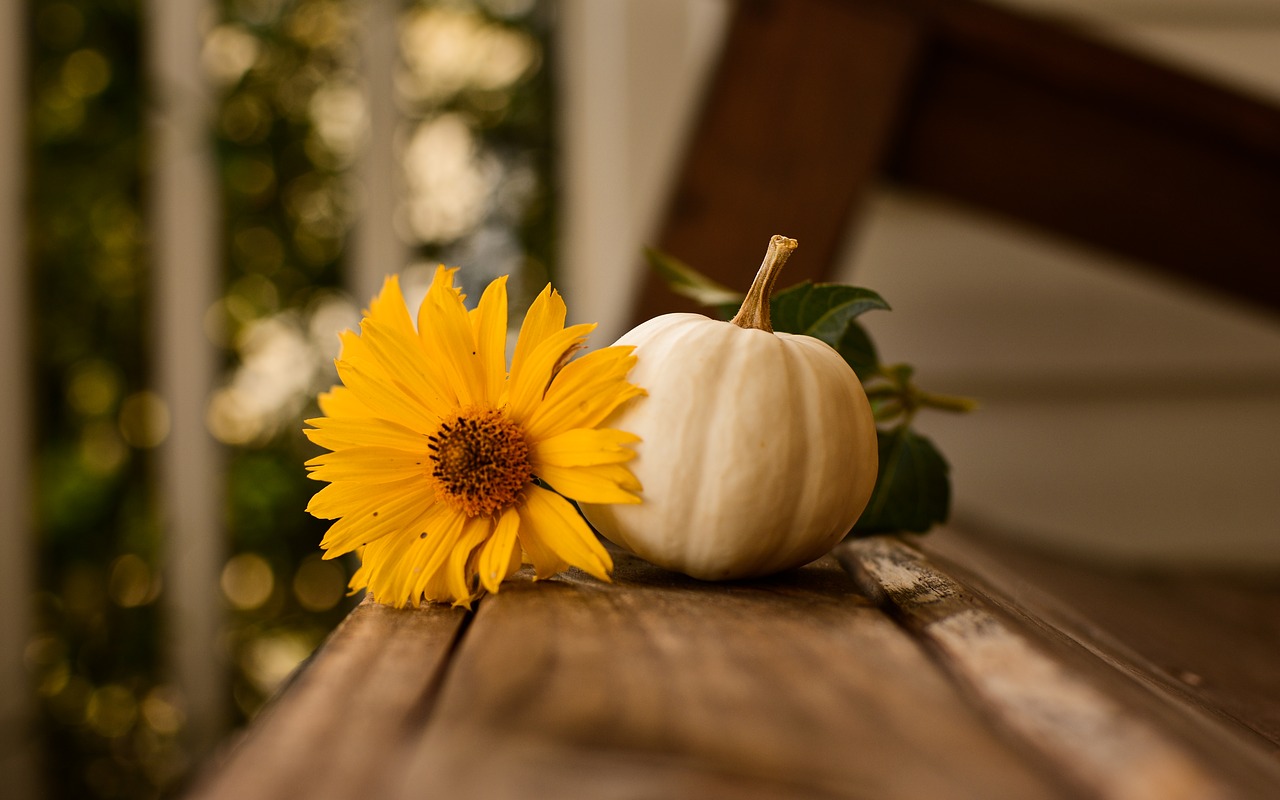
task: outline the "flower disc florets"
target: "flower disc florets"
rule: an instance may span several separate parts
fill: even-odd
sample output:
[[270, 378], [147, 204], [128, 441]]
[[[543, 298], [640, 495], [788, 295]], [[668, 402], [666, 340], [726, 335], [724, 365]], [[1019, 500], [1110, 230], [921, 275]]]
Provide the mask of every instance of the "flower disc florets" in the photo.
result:
[[460, 411], [442, 422], [438, 432], [428, 437], [432, 475], [438, 483], [438, 497], [469, 517], [492, 516], [501, 510], [517, 503], [533, 475], [533, 466], [527, 441], [521, 428], [497, 409], [472, 408]]

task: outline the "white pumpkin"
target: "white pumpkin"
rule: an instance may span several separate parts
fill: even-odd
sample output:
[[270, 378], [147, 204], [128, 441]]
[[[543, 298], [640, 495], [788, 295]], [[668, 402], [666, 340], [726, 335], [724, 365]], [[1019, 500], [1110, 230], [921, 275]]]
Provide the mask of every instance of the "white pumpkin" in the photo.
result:
[[827, 553], [852, 527], [870, 499], [878, 468], [876, 429], [870, 406], [857, 376], [835, 349], [812, 337], [772, 332], [767, 303], [779, 269], [797, 243], [776, 235], [751, 291], [734, 322], [717, 321], [695, 314], [667, 314], [647, 321], [620, 338], [616, 344], [635, 346], [638, 360], [628, 379], [648, 391], [617, 410], [604, 426], [629, 431], [642, 437], [630, 466], [643, 487], [641, 504], [582, 505], [587, 518], [603, 536], [654, 564], [701, 579], [720, 580], [767, 575], [807, 563]]

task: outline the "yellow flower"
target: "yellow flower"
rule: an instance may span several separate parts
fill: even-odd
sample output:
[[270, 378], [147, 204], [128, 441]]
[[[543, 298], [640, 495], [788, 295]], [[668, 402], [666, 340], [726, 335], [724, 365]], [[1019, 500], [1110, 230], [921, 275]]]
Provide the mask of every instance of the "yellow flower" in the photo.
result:
[[566, 497], [589, 503], [636, 503], [640, 486], [626, 465], [638, 436], [598, 426], [619, 404], [645, 392], [624, 379], [636, 360], [629, 347], [608, 347], [569, 361], [595, 325], [563, 326], [567, 309], [550, 285], [535, 299], [521, 327], [509, 374], [506, 369], [507, 301], [505, 276], [488, 285], [475, 310], [467, 311], [450, 269], [438, 268], [413, 326], [396, 278], [388, 278], [356, 333], [344, 331], [337, 366], [342, 384], [319, 397], [323, 417], [309, 420], [308, 438], [331, 452], [306, 462], [311, 478], [330, 483], [313, 496], [307, 510], [317, 517], [336, 520], [320, 543], [327, 559], [360, 549], [362, 564], [350, 583], [353, 590], [367, 588], [376, 601], [396, 606], [417, 605], [424, 599], [468, 605], [483, 588], [492, 592], [522, 565], [522, 551], [541, 579], [573, 566], [608, 581], [613, 561]]

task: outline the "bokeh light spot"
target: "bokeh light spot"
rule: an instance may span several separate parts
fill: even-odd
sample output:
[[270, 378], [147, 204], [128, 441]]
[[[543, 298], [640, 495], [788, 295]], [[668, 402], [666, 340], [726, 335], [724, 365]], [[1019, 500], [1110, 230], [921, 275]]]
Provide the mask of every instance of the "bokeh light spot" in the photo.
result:
[[145, 723], [153, 730], [161, 734], [171, 735], [179, 732], [185, 724], [186, 716], [177, 692], [170, 687], [164, 686], [157, 686], [147, 693], [141, 704], [141, 712]]
[[302, 607], [308, 611], [319, 612], [327, 611], [337, 605], [345, 594], [347, 580], [344, 572], [338, 562], [322, 560], [318, 554], [313, 554], [303, 561], [294, 576], [292, 586], [295, 596]]
[[258, 60], [261, 50], [261, 43], [250, 31], [241, 26], [233, 24], [226, 24], [216, 27], [206, 38], [202, 54], [202, 58], [206, 71], [214, 82], [224, 85], [232, 85], [239, 81], [244, 75]]
[[424, 102], [441, 102], [467, 89], [494, 90], [511, 86], [537, 65], [540, 57], [536, 41], [524, 32], [488, 21], [477, 11], [439, 5], [429, 8], [421, 8], [406, 17], [401, 36], [401, 52], [408, 70], [400, 89], [413, 100]]
[[94, 49], [86, 48], [71, 53], [64, 64], [61, 75], [62, 84], [66, 92], [73, 97], [82, 98], [92, 97], [102, 92], [109, 85], [111, 78], [111, 66], [104, 56]]
[[128, 457], [128, 450], [117, 428], [107, 421], [88, 422], [82, 429], [79, 444], [79, 459], [87, 471], [97, 476], [107, 476], [115, 474], [125, 462]]
[[224, 105], [219, 118], [220, 129], [227, 138], [240, 145], [254, 145], [263, 141], [269, 133], [273, 115], [267, 103], [257, 95], [246, 92], [242, 92], [229, 98]]
[[146, 390], [128, 395], [122, 402], [118, 419], [119, 430], [125, 441], [133, 447], [143, 449], [157, 447], [167, 438], [170, 431], [170, 415], [168, 407], [164, 400], [154, 392]]
[[74, 410], [85, 416], [96, 416], [106, 414], [112, 410], [120, 396], [122, 385], [122, 379], [119, 369], [109, 362], [101, 359], [87, 359], [74, 364], [68, 371], [67, 399], [70, 405]]
[[130, 552], [117, 557], [111, 567], [108, 582], [108, 595], [114, 603], [123, 608], [132, 608], [144, 605], [153, 599], [152, 584], [152, 573], [148, 564], [140, 557]]
[[105, 738], [116, 738], [129, 732], [137, 717], [137, 703], [133, 694], [126, 688], [118, 685], [108, 684], [94, 691], [88, 701], [85, 714], [87, 722], [97, 733]]
[[414, 234], [423, 242], [445, 241], [459, 238], [477, 225], [484, 214], [489, 193], [498, 182], [500, 168], [493, 158], [482, 152], [467, 121], [458, 114], [446, 114], [421, 124], [414, 134], [405, 152], [405, 170], [410, 192], [408, 205], [409, 223]]
[[274, 573], [269, 563], [261, 556], [255, 553], [244, 553], [232, 557], [226, 563], [220, 576], [220, 586], [229, 603], [235, 608], [241, 610], [251, 610], [262, 606], [271, 596], [274, 586]]
[[254, 639], [247, 644], [241, 655], [240, 662], [245, 674], [258, 690], [265, 694], [273, 692], [314, 649], [316, 642], [299, 632], [282, 631]]
[[230, 159], [226, 168], [227, 182], [234, 191], [250, 197], [261, 197], [267, 195], [275, 186], [275, 171], [271, 165], [262, 159], [243, 156]]

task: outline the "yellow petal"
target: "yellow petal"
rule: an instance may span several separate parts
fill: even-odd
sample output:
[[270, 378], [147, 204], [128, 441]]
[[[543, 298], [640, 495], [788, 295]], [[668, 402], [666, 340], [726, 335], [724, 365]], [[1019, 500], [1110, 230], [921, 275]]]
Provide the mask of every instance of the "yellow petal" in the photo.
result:
[[410, 330], [407, 335], [371, 320], [361, 323], [362, 338], [384, 373], [397, 385], [436, 416], [444, 416], [457, 405], [457, 397], [437, 364], [429, 360], [418, 337]]
[[365, 315], [366, 319], [374, 320], [400, 334], [413, 334], [413, 322], [405, 299], [402, 293], [397, 275], [387, 275], [382, 288], [372, 301]]
[[373, 413], [350, 389], [344, 386], [339, 385], [331, 388], [328, 392], [322, 393], [318, 396], [319, 408], [324, 415], [330, 418], [351, 418], [360, 419], [372, 417]]
[[[361, 336], [349, 331], [341, 332], [342, 351], [338, 361], [354, 364], [381, 384], [406, 394], [429, 409], [437, 417], [444, 415], [450, 406], [456, 405], [456, 398], [440, 371], [431, 364], [415, 332], [397, 279], [393, 276], [385, 282], [382, 290], [372, 303], [366, 317], [361, 323]], [[362, 397], [366, 405], [370, 405], [370, 398]]]
[[517, 569], [519, 550], [517, 536], [519, 525], [519, 514], [513, 509], [509, 508], [503, 512], [496, 525], [492, 534], [483, 546], [479, 560], [478, 569], [481, 582], [489, 592], [498, 593], [501, 582], [507, 578], [512, 571], [510, 567], [515, 553]]
[[417, 492], [379, 503], [371, 503], [358, 511], [344, 516], [330, 527], [320, 545], [325, 550], [324, 559], [331, 559], [391, 535], [411, 536], [423, 526], [430, 515], [431, 507], [436, 504], [435, 497], [426, 492]]
[[593, 466], [565, 467], [542, 465], [536, 471], [537, 476], [558, 492], [579, 502], [592, 503], [617, 503], [632, 504], [641, 502], [641, 498], [633, 493], [641, 491], [641, 485], [623, 464], [602, 464]]
[[545, 465], [560, 467], [574, 467], [627, 462], [635, 457], [634, 451], [627, 446], [640, 441], [640, 437], [623, 431], [608, 429], [582, 429], [570, 430], [547, 439], [534, 442], [533, 455], [536, 473], [538, 467]]
[[406, 605], [410, 599], [408, 592], [398, 590], [401, 574], [411, 569], [405, 557], [418, 536], [406, 534], [399, 536], [386, 536], [369, 544], [361, 551], [362, 564], [357, 573], [359, 583], [353, 575], [353, 589], [361, 583], [378, 602], [399, 607]]
[[507, 330], [507, 276], [501, 276], [490, 283], [483, 293], [475, 311], [470, 315], [479, 356], [481, 373], [484, 385], [484, 391], [481, 401], [489, 405], [496, 405], [504, 389], [506, 374], [505, 354]]
[[444, 600], [452, 599], [455, 605], [469, 606], [474, 594], [472, 575], [468, 573], [467, 566], [472, 563], [471, 557], [474, 550], [482, 545], [490, 535], [493, 528], [493, 521], [487, 517], [476, 517], [468, 520], [464, 527], [462, 534], [451, 550], [446, 567], [450, 597], [438, 598]]
[[604, 421], [612, 411], [628, 400], [645, 394], [644, 390], [626, 381], [625, 377], [636, 361], [630, 347], [609, 347], [585, 355], [571, 362], [560, 371], [546, 392], [545, 397], [525, 423], [526, 432], [533, 441], [548, 439], [574, 428], [592, 428]]
[[482, 401], [485, 388], [482, 378], [480, 358], [468, 314], [459, 293], [453, 286], [453, 270], [440, 266], [419, 310], [418, 333], [430, 359], [440, 368], [448, 386], [453, 387], [459, 405], [468, 406]]
[[426, 477], [431, 470], [425, 450], [420, 453], [385, 447], [351, 447], [318, 456], [305, 462], [311, 479], [331, 482], [346, 480], [368, 483], [384, 483], [416, 476]]
[[365, 507], [378, 502], [385, 503], [424, 489], [424, 482], [417, 476], [387, 483], [371, 484], [367, 482], [343, 481], [326, 485], [311, 497], [306, 508], [307, 512], [318, 518], [325, 519], [336, 519], [345, 515], [358, 512]]
[[519, 539], [533, 558], [540, 577], [544, 577], [543, 566], [538, 563], [539, 555], [535, 551], [549, 551], [561, 562], [577, 567], [602, 580], [608, 581], [612, 565], [612, 559], [578, 513], [569, 502], [552, 492], [537, 486], [530, 486], [526, 491], [526, 503], [520, 509], [520, 523]]
[[511, 550], [509, 562], [506, 568], [503, 580], [509, 578], [522, 568], [524, 561], [522, 548], [517, 544]]
[[429, 600], [448, 600], [448, 592], [444, 572], [444, 566], [452, 549], [456, 546], [467, 518], [456, 510], [440, 503], [441, 512], [430, 520], [428, 524], [414, 541], [405, 559], [408, 566], [401, 574], [401, 583], [397, 585], [397, 590], [412, 599], [416, 606], [423, 597]]
[[339, 375], [346, 386], [351, 389], [375, 416], [388, 419], [410, 429], [424, 432], [433, 431], [438, 425], [440, 417], [416, 399], [401, 385], [383, 371], [374, 360], [348, 361], [340, 359], [336, 362]]
[[528, 358], [539, 343], [564, 328], [567, 309], [560, 295], [548, 284], [532, 303], [523, 321], [512, 359], [511, 373], [513, 377], [519, 374]]
[[573, 325], [553, 334], [537, 344], [523, 361], [518, 372], [513, 365], [509, 386], [508, 413], [520, 424], [529, 419], [542, 401], [552, 377], [552, 372], [566, 352], [583, 342], [588, 333], [595, 328], [594, 324]]
[[428, 578], [427, 568], [437, 570], [441, 559], [435, 558], [440, 551], [447, 552], [447, 547], [461, 527], [461, 516], [445, 504], [439, 503], [432, 506], [418, 525], [397, 536], [388, 536], [374, 542], [366, 547], [362, 556], [369, 567], [368, 585], [379, 601], [400, 606], [410, 603], [418, 605], [421, 595], [420, 585]]
[[306, 423], [316, 427], [302, 431], [310, 440], [319, 446], [330, 450], [366, 446], [378, 446], [420, 452], [427, 448], [427, 434], [414, 431], [391, 421], [378, 418], [357, 419], [320, 417], [306, 420]]
[[528, 556], [528, 562], [534, 567], [536, 578], [540, 580], [551, 577], [569, 568], [570, 564], [561, 558], [545, 543], [541, 540], [533, 530], [525, 524], [526, 515], [522, 510], [521, 515], [521, 524], [518, 531], [518, 538], [523, 552]]

